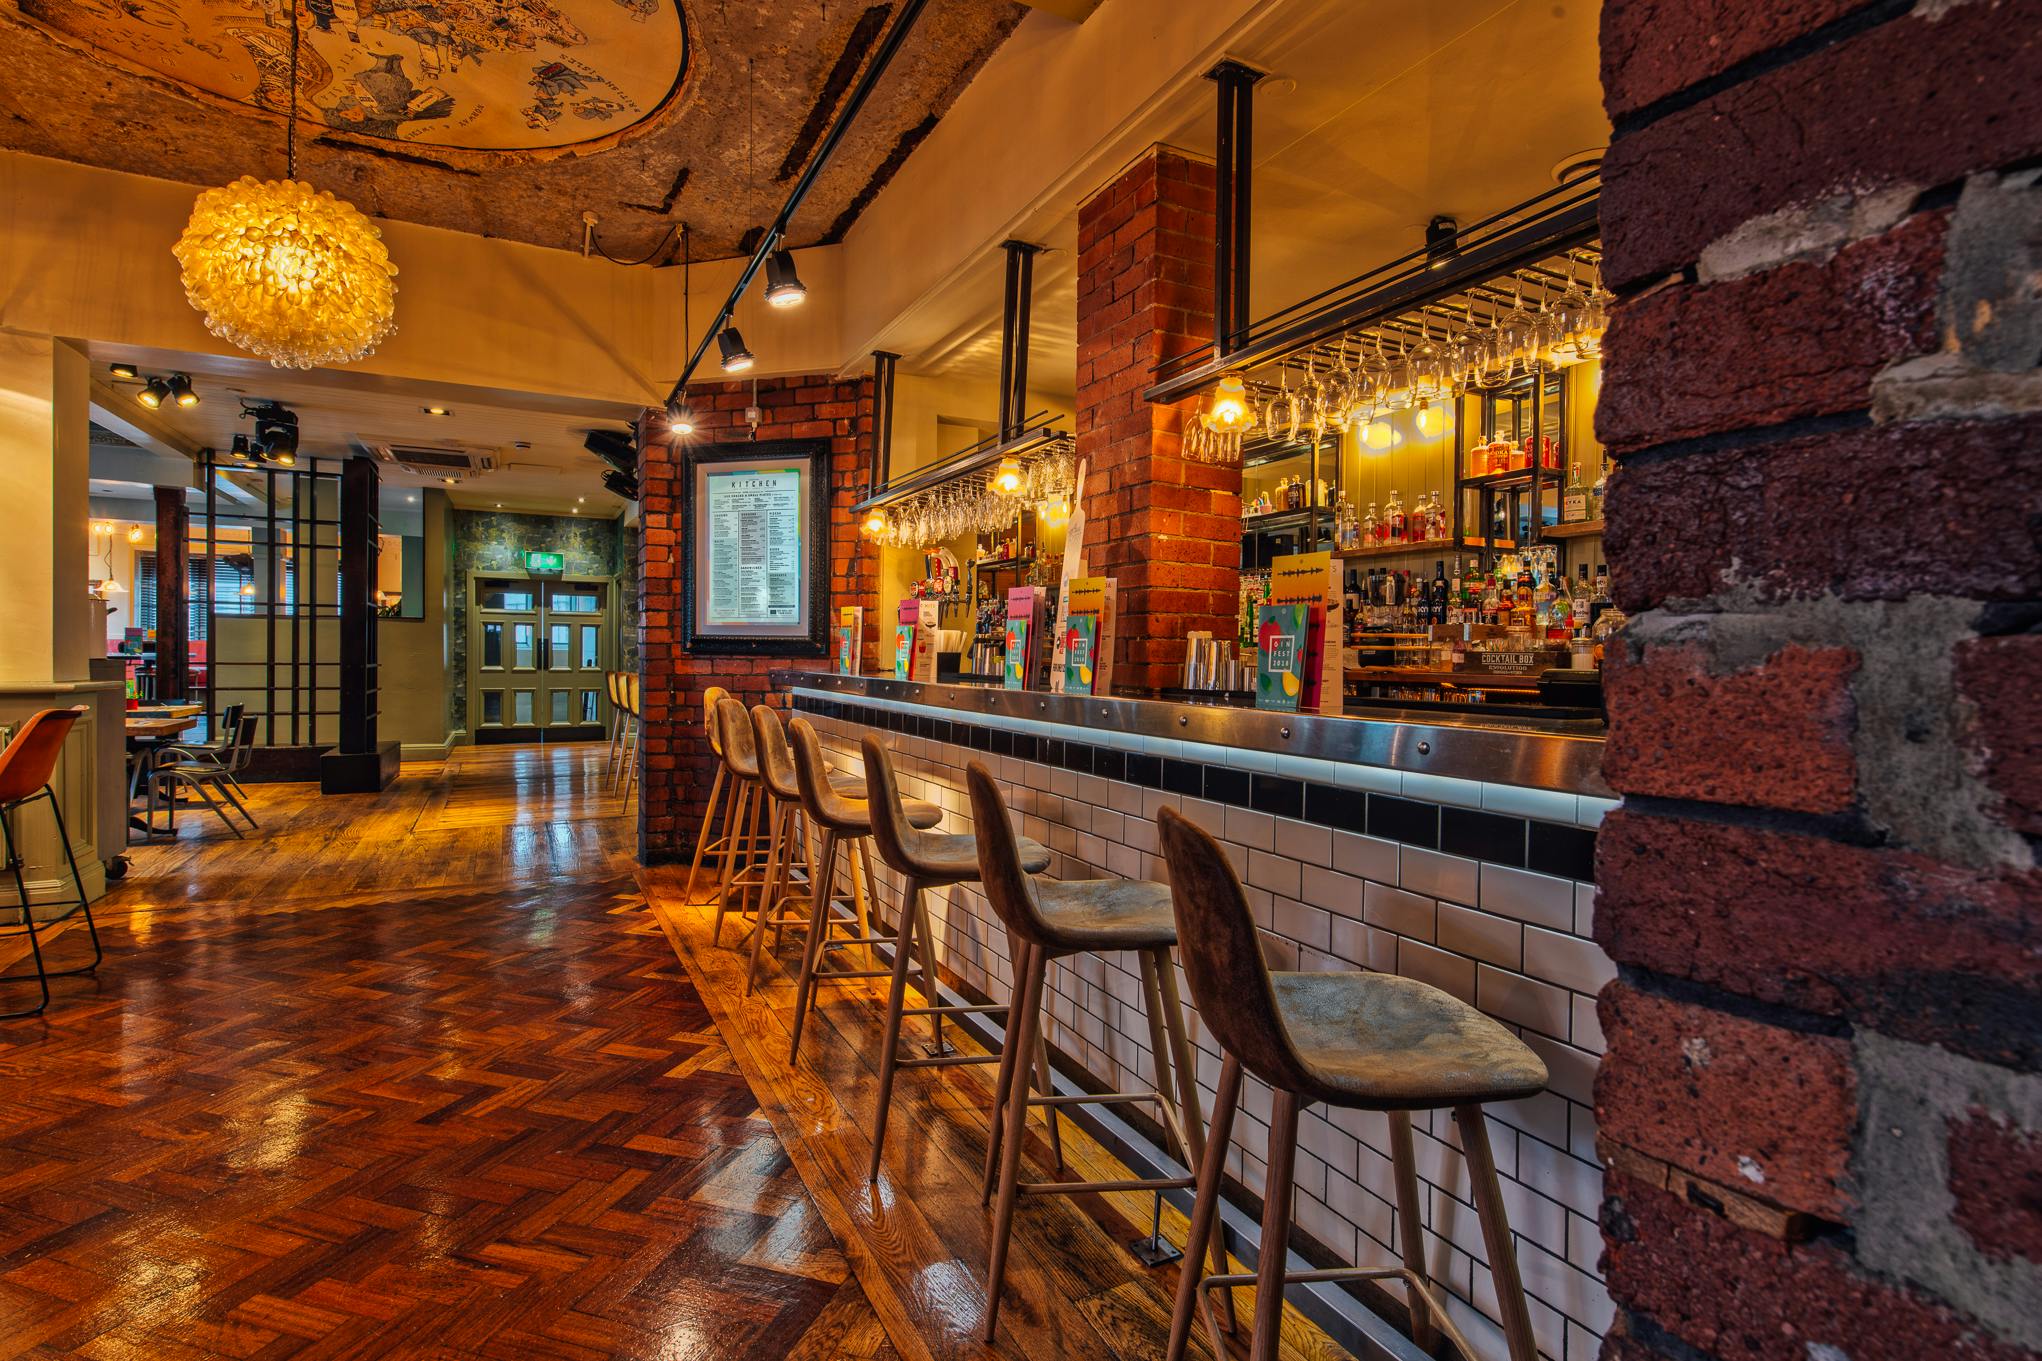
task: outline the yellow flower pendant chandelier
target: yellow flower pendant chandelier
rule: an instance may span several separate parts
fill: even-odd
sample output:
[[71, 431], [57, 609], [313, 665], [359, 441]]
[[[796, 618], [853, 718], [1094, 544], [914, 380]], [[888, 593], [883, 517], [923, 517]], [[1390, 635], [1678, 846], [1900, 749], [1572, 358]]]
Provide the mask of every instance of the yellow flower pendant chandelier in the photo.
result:
[[184, 232], [172, 251], [180, 263], [186, 296], [213, 333], [279, 367], [305, 368], [352, 361], [369, 354], [394, 327], [396, 269], [374, 223], [350, 204], [295, 178], [299, 27], [296, 0], [289, 0], [291, 37], [290, 107], [286, 113], [287, 179], [260, 181], [249, 175], [199, 195]]

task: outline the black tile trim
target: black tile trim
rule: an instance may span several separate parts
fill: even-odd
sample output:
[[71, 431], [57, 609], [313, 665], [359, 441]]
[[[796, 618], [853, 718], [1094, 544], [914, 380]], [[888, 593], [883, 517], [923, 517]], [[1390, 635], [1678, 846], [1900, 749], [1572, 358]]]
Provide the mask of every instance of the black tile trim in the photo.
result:
[[1367, 798], [1367, 827], [1369, 835], [1429, 849], [1438, 849], [1440, 806], [1377, 793], [1368, 793]]
[[1338, 829], [1359, 833], [1366, 831], [1366, 806], [1364, 792], [1318, 783], [1310, 783], [1305, 786], [1305, 820]]
[[1440, 850], [1451, 853], [1516, 867], [1524, 867], [1526, 855], [1526, 818], [1445, 805], [1440, 814]]
[[1304, 813], [1304, 784], [1296, 779], [1257, 773], [1252, 777], [1251, 804], [1254, 809], [1263, 813], [1300, 820]]
[[1250, 806], [1252, 789], [1249, 772], [1238, 768], [1206, 764], [1204, 768], [1204, 799], [1218, 803], [1246, 808]]
[[1596, 835], [1594, 830], [1531, 819], [1529, 823], [1529, 851], [1527, 867], [1538, 872], [1583, 881], [1593, 881]]

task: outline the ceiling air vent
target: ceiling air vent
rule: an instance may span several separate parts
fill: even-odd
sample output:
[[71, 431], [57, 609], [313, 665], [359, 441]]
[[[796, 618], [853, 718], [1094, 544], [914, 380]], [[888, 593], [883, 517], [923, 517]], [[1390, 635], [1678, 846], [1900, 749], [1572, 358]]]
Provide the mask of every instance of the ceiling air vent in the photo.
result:
[[424, 475], [462, 478], [475, 476], [496, 469], [495, 451], [441, 446], [422, 446], [364, 440], [365, 447], [380, 461]]

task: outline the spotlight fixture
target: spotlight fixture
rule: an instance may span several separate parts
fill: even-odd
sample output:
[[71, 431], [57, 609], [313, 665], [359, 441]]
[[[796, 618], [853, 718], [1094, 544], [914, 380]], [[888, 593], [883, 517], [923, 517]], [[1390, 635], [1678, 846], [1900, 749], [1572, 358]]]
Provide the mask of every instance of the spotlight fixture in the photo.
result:
[[635, 476], [638, 464], [638, 451], [631, 433], [596, 428], [585, 432], [584, 447], [619, 473]]
[[[638, 499], [639, 485], [636, 477], [614, 468], [604, 470], [601, 478], [602, 484], [605, 488], [624, 500], [633, 501]], [[570, 508], [574, 513], [578, 514], [578, 508]]]
[[421, 413], [436, 417], [447, 417], [453, 414], [449, 409], [442, 406], [431, 405], [421, 407]]
[[109, 370], [115, 378], [126, 380], [133, 380], [140, 377], [140, 372], [137, 366], [131, 363], [120, 362], [109, 364]]
[[452, 486], [457, 484], [457, 479], [450, 476], [444, 476], [439, 480], [445, 485]]
[[189, 409], [197, 406], [201, 399], [194, 389], [188, 375], [180, 373], [171, 376], [166, 383], [167, 393], [179, 408]]
[[806, 299], [807, 289], [798, 276], [791, 252], [781, 249], [771, 253], [766, 264], [767, 280], [764, 295], [769, 305], [780, 308], [788, 308], [800, 305]]
[[155, 410], [160, 408], [171, 395], [171, 390], [168, 384], [161, 379], [150, 379], [138, 394], [136, 400], [147, 409]]
[[241, 414], [255, 423], [252, 436], [235, 436], [233, 451], [237, 456], [268, 461], [284, 467], [294, 466], [299, 443], [299, 420], [296, 413], [276, 401], [244, 402]]
[[721, 357], [721, 366], [724, 372], [733, 373], [749, 370], [755, 364], [755, 357], [748, 349], [738, 329], [734, 326], [727, 326], [718, 334], [717, 341]]
[[283, 450], [272, 456], [272, 461], [281, 467], [288, 468], [294, 467], [296, 462], [296, 455], [294, 450]]
[[666, 412], [670, 430], [677, 435], [685, 436], [693, 434], [696, 428], [696, 418], [691, 406], [683, 397], [677, 396], [667, 403]]
[[1458, 240], [1459, 230], [1457, 221], [1452, 215], [1435, 215], [1426, 226], [1426, 248], [1429, 269], [1440, 269], [1459, 249]]

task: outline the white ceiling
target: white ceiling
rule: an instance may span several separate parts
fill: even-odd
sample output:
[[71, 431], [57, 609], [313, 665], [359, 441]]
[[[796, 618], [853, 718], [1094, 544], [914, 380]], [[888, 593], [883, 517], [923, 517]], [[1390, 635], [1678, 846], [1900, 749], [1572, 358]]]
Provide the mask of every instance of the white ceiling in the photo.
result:
[[[592, 428], [626, 430], [637, 411], [614, 403], [565, 401], [491, 390], [436, 386], [342, 370], [278, 370], [258, 361], [93, 346], [95, 402], [109, 417], [186, 454], [205, 446], [226, 451], [235, 435], [253, 429], [241, 413], [242, 402], [278, 401], [300, 416], [300, 456], [340, 457], [379, 445], [400, 444], [491, 455], [496, 467], [444, 485], [439, 478], [385, 463], [380, 468], [386, 493], [440, 487], [462, 508], [572, 512], [614, 517], [625, 504], [600, 486], [604, 464], [583, 448], [583, 435]], [[195, 408], [148, 411], [133, 401], [137, 386], [112, 379], [105, 365], [117, 361], [136, 362], [146, 374], [189, 373], [202, 402]], [[430, 415], [426, 407], [445, 408], [447, 416]]]
[[[1470, 224], [1554, 186], [1556, 165], [1608, 142], [1598, 69], [1599, 6], [1587, 0], [1308, 0], [1282, 7], [1278, 19], [1230, 55], [1268, 74], [1254, 92], [1250, 313], [1261, 317], [1421, 246], [1426, 222], [1442, 212]], [[1037, 259], [1030, 385], [1067, 394], [1075, 383], [1076, 203], [1048, 205], [1039, 239], [1062, 249]], [[944, 340], [904, 359], [907, 370], [989, 379], [997, 375], [1001, 277], [997, 258], [959, 286]], [[1142, 135], [1210, 158], [1215, 153], [1215, 104], [1203, 89], [1196, 98], [1168, 102], [1169, 113]]]

